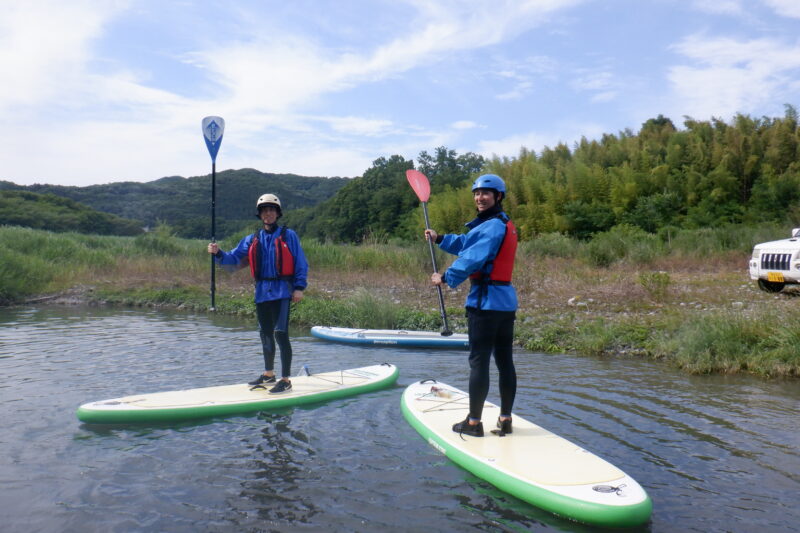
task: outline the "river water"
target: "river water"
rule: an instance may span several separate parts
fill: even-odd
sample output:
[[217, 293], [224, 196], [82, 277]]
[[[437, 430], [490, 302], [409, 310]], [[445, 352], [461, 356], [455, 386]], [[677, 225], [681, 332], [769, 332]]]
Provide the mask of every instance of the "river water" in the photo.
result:
[[[293, 339], [296, 370], [306, 363], [313, 373], [391, 361], [401, 369], [396, 387], [324, 404], [218, 419], [149, 426], [92, 426], [79, 423], [74, 410], [84, 402], [138, 393], [237, 383], [254, 378], [262, 366], [257, 332], [249, 321], [215, 316], [73, 307], [0, 308], [0, 530], [9, 532], [246, 531], [591, 531], [595, 529], [549, 515], [501, 492], [458, 467], [434, 450], [403, 420], [399, 404], [403, 387], [419, 379], [436, 378], [463, 389], [467, 388], [466, 352], [357, 347], [326, 343], [299, 331]], [[642, 484], [655, 504], [652, 520], [642, 531], [800, 531], [800, 382], [764, 381], [747, 377], [689, 376], [653, 362], [630, 359], [599, 359], [520, 352], [515, 355], [520, 384], [514, 413], [530, 419], [614, 463]], [[494, 369], [489, 401], [498, 402]]]

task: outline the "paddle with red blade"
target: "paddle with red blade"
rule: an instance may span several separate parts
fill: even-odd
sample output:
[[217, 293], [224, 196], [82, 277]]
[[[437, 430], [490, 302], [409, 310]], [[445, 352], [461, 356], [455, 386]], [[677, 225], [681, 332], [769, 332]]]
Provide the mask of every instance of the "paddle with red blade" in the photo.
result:
[[[429, 219], [427, 209], [427, 204], [430, 194], [430, 185], [426, 176], [417, 170], [409, 169], [406, 173], [407, 180], [422, 204], [426, 229], [430, 229]], [[443, 322], [443, 329], [440, 335], [449, 336], [453, 334], [448, 325], [442, 290], [440, 285], [437, 286], [440, 309]], [[428, 239], [429, 246], [433, 269], [433, 273], [438, 273], [432, 240]]]

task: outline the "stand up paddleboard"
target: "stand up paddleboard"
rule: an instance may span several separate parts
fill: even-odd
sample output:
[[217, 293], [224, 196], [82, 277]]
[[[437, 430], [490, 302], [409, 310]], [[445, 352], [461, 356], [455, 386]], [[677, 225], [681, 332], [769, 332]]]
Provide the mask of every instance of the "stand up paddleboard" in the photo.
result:
[[453, 424], [466, 419], [469, 409], [469, 399], [467, 393], [433, 380], [426, 380], [409, 385], [402, 396], [401, 407], [406, 420], [435, 448], [460, 466], [504, 491], [535, 506], [570, 519], [589, 524], [610, 527], [629, 527], [647, 523], [652, 511], [652, 503], [645, 491], [635, 480], [605, 460], [533, 423], [514, 415], [512, 433], [503, 436], [491, 432], [499, 415], [499, 406], [486, 402], [483, 413], [485, 437], [462, 436], [452, 430]]
[[238, 414], [327, 401], [380, 389], [388, 386], [396, 381], [399, 373], [397, 366], [385, 363], [381, 365], [292, 377], [292, 390], [278, 394], [272, 394], [267, 391], [274, 385], [268, 384], [266, 389], [259, 388], [255, 389], [246, 384], [201, 388], [130, 396], [82, 404], [77, 411], [77, 417], [85, 423], [133, 423], [173, 421]]
[[404, 346], [435, 348], [469, 348], [468, 335], [456, 333], [449, 336], [444, 336], [437, 332], [392, 330], [363, 329], [317, 326], [311, 328], [311, 334], [318, 338], [331, 341], [353, 344]]

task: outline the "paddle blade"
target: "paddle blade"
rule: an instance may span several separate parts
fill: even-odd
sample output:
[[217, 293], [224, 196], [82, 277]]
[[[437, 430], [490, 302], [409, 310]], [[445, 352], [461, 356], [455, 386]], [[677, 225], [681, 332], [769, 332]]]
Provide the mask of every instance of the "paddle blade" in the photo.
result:
[[406, 173], [407, 180], [421, 202], [427, 202], [430, 195], [430, 185], [426, 176], [417, 170], [409, 169]]
[[202, 129], [205, 141], [213, 163], [214, 162], [221, 144], [225, 126], [225, 122], [223, 118], [216, 116], [207, 116], [202, 121]]

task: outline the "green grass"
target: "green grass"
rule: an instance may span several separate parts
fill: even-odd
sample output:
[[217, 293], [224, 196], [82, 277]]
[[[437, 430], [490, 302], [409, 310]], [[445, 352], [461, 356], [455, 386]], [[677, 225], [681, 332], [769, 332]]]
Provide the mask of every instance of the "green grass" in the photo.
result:
[[[552, 353], [573, 353], [596, 357], [631, 356], [652, 358], [691, 373], [748, 373], [766, 377], [800, 377], [800, 314], [794, 297], [797, 291], [769, 296], [754, 289], [746, 276], [746, 259], [754, 242], [785, 237], [781, 228], [761, 227], [666, 232], [655, 236], [620, 227], [595, 241], [580, 242], [553, 233], [521, 244], [514, 277], [521, 303], [516, 330], [518, 344], [530, 350]], [[22, 303], [31, 298], [83, 286], [94, 289], [83, 297], [112, 305], [166, 307], [205, 312], [209, 309], [209, 258], [204, 241], [176, 238], [166, 226], [138, 237], [111, 237], [52, 232], [0, 226], [0, 303]], [[427, 282], [430, 263], [428, 247], [421, 241], [405, 244], [375, 241], [361, 246], [303, 242], [311, 268], [311, 285], [302, 302], [292, 305], [293, 324], [300, 326], [323, 325], [380, 329], [439, 330], [442, 324]], [[246, 274], [217, 271], [216, 312], [253, 318], [252, 283]], [[448, 314], [452, 329], [466, 332], [461, 293], [449, 295]], [[586, 307], [569, 306], [567, 300], [579, 294]], [[230, 250], [239, 240], [235, 237], [220, 244]], [[702, 249], [702, 259], [692, 259], [697, 249]], [[441, 255], [440, 267], [452, 258]]]
[[385, 300], [365, 289], [361, 289], [351, 296], [343, 299], [306, 298], [292, 309], [293, 319], [303, 324], [376, 329], [433, 330], [441, 329], [441, 319], [438, 314], [411, 309]]
[[689, 372], [698, 374], [711, 373], [729, 373], [748, 372], [767, 377], [788, 376], [800, 376], [800, 310], [782, 314], [769, 312], [754, 316], [728, 311], [709, 313], [694, 313], [688, 316], [672, 316], [665, 320], [661, 329], [648, 339], [649, 352], [656, 358], [662, 358]]
[[630, 316], [621, 320], [610, 320], [606, 318], [576, 319], [575, 315], [566, 315], [555, 321], [537, 324], [533, 321], [523, 322], [517, 326], [517, 341], [528, 350], [550, 353], [574, 353], [592, 356], [636, 355], [663, 361], [692, 374], [734, 373], [749, 373], [765, 377], [800, 377], [800, 310], [788, 314], [769, 313], [751, 316], [731, 311], [691, 311], [686, 313], [669, 312], [662, 315]]

